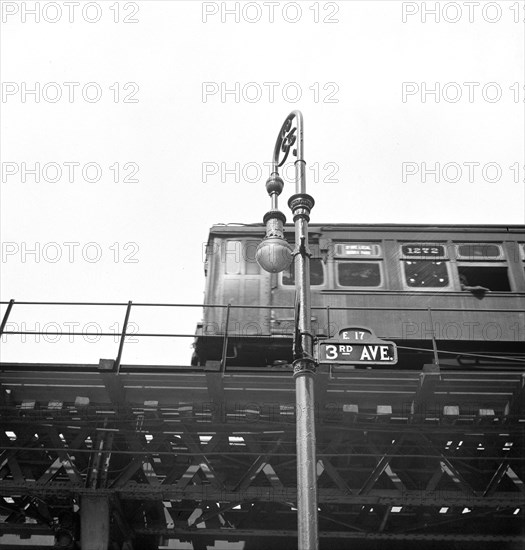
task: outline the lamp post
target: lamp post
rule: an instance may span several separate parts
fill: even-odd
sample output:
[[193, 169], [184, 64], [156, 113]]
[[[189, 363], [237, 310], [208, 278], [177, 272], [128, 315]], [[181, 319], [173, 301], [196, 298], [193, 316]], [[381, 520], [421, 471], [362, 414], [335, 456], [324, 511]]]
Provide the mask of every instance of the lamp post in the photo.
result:
[[[311, 332], [310, 272], [309, 267], [311, 253], [308, 244], [308, 229], [309, 215], [315, 200], [306, 193], [305, 168], [303, 145], [303, 119], [301, 111], [293, 111], [288, 116], [282, 126], [275, 145], [272, 162], [272, 172], [266, 183], [266, 189], [271, 198], [271, 210], [265, 214], [266, 236], [257, 248], [256, 259], [264, 270], [275, 273], [282, 271], [294, 261], [296, 291], [295, 330], [293, 371], [296, 387], [296, 432], [297, 468], [298, 550], [316, 550], [318, 546], [317, 505], [317, 476], [314, 404], [314, 377], [317, 365], [313, 357], [313, 336]], [[284, 238], [283, 226], [286, 220], [284, 214], [278, 210], [278, 198], [285, 184], [277, 171], [287, 160], [290, 150], [295, 158], [295, 194], [290, 197], [288, 204], [292, 211], [295, 225], [295, 247], [293, 251]]]

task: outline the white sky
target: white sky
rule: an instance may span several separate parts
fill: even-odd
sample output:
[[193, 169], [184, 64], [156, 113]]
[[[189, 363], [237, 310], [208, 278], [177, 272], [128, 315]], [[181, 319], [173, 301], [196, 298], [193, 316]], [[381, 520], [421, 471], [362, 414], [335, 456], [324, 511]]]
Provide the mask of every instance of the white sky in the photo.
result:
[[[440, 22], [427, 13], [436, 2], [360, 1], [319, 2], [301, 1], [299, 22], [287, 22], [298, 15], [294, 2], [276, 2], [273, 23], [269, 21], [269, 5], [259, 1], [261, 20], [250, 23], [258, 15], [255, 2], [240, 2], [240, 21], [222, 11], [235, 8], [235, 2], [157, 1], [80, 1], [78, 6], [48, 2], [3, 2], [1, 34], [1, 76], [4, 86], [1, 105], [2, 215], [2, 300], [203, 303], [202, 246], [212, 225], [219, 222], [259, 223], [270, 204], [263, 186], [277, 133], [288, 112], [301, 108], [305, 118], [305, 159], [314, 170], [308, 169], [308, 191], [316, 200], [311, 222], [380, 223], [524, 224], [525, 220], [524, 187], [524, 2], [483, 2], [478, 6], [462, 2], [440, 2]], [[1, 358], [5, 361], [98, 362], [99, 357], [114, 357], [117, 349], [112, 337], [92, 345], [83, 338], [72, 345], [65, 336], [58, 344], [42, 343], [35, 349], [33, 337], [11, 336]], [[123, 308], [81, 309], [14, 307], [11, 330], [34, 329], [54, 322], [65, 332], [73, 322], [76, 333], [84, 329], [113, 332], [124, 316]], [[131, 318], [141, 332], [192, 333], [202, 312], [194, 310], [135, 312]], [[125, 348], [123, 362], [188, 364], [191, 339], [179, 345], [142, 340]], [[402, 163], [421, 168], [457, 162], [464, 170], [456, 183], [453, 164], [438, 183], [431, 174], [424, 183], [420, 172], [402, 179]], [[92, 81], [103, 91], [100, 100], [90, 103], [82, 97], [82, 88]], [[81, 169], [89, 162], [102, 169], [99, 182], [86, 182]], [[422, 101], [421, 88], [434, 88], [437, 82], [442, 90], [439, 103], [431, 93]], [[40, 183], [30, 174], [22, 174], [24, 162], [28, 170], [41, 163]], [[403, 83], [412, 82], [419, 92], [402, 99]], [[231, 93], [221, 100], [220, 89], [234, 89], [239, 82], [240, 102]], [[39, 102], [21, 90], [40, 84]], [[288, 182], [280, 202], [283, 210], [294, 189]], [[70, 183], [66, 163], [80, 163]], [[139, 169], [134, 182], [122, 182], [135, 165]], [[70, 103], [65, 82], [78, 82]], [[50, 163], [60, 164], [62, 179], [54, 183], [55, 171]], [[203, 83], [216, 92], [203, 99]], [[116, 164], [120, 163], [120, 182], [113, 182]], [[269, 82], [276, 82], [273, 102], [269, 97]], [[221, 172], [221, 162], [228, 171], [238, 166], [241, 174]], [[134, 92], [135, 103], [123, 103], [123, 98]], [[36, 8], [41, 19], [25, 12]], [[63, 98], [52, 103], [58, 88]], [[458, 89], [463, 92], [459, 101], [453, 102]], [[473, 163], [474, 179], [465, 163]], [[302, 100], [292, 103], [298, 89]], [[93, 98], [95, 85], [85, 90]], [[24, 253], [37, 247], [37, 255]], [[125, 16], [138, 22], [123, 23]]]

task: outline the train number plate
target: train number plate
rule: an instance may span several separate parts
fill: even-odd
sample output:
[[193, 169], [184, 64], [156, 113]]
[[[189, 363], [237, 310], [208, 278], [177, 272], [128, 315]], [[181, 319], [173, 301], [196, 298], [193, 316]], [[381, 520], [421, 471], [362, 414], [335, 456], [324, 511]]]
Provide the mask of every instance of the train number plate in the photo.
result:
[[411, 244], [409, 245], [402, 245], [402, 254], [406, 257], [412, 257], [410, 256], [418, 257], [422, 256], [429, 257], [445, 257], [445, 250], [444, 246], [440, 245], [424, 245]]

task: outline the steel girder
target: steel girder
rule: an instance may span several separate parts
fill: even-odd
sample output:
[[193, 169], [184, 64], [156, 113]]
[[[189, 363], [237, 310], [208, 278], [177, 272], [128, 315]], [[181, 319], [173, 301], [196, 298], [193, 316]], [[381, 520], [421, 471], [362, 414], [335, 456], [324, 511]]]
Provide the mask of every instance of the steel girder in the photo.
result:
[[[294, 541], [296, 516], [295, 412], [290, 379], [278, 373], [221, 375], [214, 373], [163, 373], [162, 380], [104, 372], [79, 379], [62, 374], [50, 371], [2, 372], [4, 389], [0, 438], [0, 533], [55, 533], [67, 527], [73, 532], [82, 496], [108, 496], [111, 501], [113, 542], [120, 547], [156, 548], [165, 538], [212, 544], [214, 540], [245, 540], [248, 548], [256, 548], [259, 540]], [[398, 373], [379, 371], [341, 372], [320, 373], [317, 409], [317, 450], [321, 543], [332, 547], [337, 540], [356, 539], [369, 543], [383, 540], [454, 543], [481, 542], [512, 546], [521, 540], [525, 503], [524, 415], [522, 401], [523, 377], [516, 373], [504, 375], [457, 373]]]

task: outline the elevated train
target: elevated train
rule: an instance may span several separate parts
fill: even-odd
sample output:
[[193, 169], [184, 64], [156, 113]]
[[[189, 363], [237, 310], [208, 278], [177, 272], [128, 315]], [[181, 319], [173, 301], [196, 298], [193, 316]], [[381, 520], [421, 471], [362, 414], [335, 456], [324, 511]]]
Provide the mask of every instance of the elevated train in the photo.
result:
[[[379, 338], [394, 341], [398, 347], [398, 369], [419, 369], [426, 364], [439, 362], [440, 366], [448, 368], [485, 368], [524, 369], [525, 362], [525, 226], [470, 226], [311, 224], [309, 234], [311, 255], [310, 276], [312, 299], [312, 333], [317, 340], [336, 336], [340, 329], [351, 326], [371, 328]], [[294, 333], [294, 267], [276, 275], [263, 271], [255, 261], [255, 251], [264, 234], [264, 225], [216, 225], [211, 228], [205, 252], [206, 287], [203, 322], [197, 328], [193, 364], [214, 368], [258, 367], [285, 368], [291, 364]], [[294, 227], [287, 224], [284, 237], [293, 245]]]

